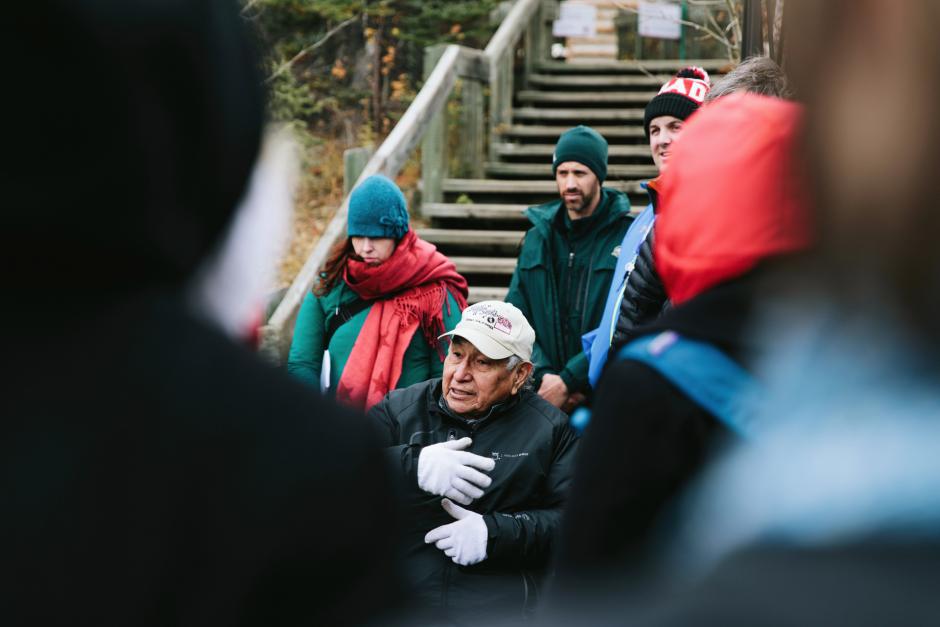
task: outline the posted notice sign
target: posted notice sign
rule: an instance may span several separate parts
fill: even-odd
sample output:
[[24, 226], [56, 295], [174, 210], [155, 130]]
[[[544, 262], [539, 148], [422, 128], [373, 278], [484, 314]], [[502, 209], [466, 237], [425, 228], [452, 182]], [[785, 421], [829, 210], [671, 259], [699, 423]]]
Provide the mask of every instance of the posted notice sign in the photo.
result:
[[638, 32], [641, 37], [668, 39], [681, 39], [681, 31], [682, 7], [678, 4], [659, 2], [638, 2]]
[[553, 22], [552, 34], [556, 37], [595, 37], [597, 29], [597, 12], [595, 6], [576, 2], [560, 2], [559, 7], [559, 18]]

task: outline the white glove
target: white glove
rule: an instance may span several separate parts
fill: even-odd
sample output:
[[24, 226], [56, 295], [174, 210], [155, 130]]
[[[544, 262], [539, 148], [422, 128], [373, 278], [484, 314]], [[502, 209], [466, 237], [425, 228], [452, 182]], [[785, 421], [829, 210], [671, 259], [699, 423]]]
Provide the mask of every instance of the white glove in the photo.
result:
[[441, 502], [443, 508], [458, 521], [435, 528], [425, 535], [425, 543], [433, 543], [458, 565], [466, 566], [478, 563], [486, 559], [486, 552], [488, 535], [487, 528], [482, 515], [465, 509], [445, 498]]
[[491, 485], [492, 479], [478, 470], [489, 472], [495, 467], [495, 460], [462, 450], [470, 446], [473, 442], [468, 436], [459, 440], [452, 440], [424, 447], [419, 455], [417, 472], [418, 486], [423, 490], [432, 494], [449, 498], [464, 505], [469, 505], [473, 500], [483, 496], [483, 490]]

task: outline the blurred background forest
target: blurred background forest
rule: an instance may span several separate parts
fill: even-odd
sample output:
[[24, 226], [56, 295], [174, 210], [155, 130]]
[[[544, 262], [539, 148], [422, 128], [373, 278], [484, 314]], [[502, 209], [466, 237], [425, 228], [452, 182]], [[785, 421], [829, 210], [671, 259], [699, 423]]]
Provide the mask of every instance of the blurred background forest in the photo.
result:
[[[304, 148], [304, 173], [297, 199], [293, 242], [280, 267], [278, 287], [287, 285], [301, 266], [343, 197], [343, 151], [356, 146], [378, 146], [406, 109], [422, 85], [424, 47], [438, 43], [456, 43], [482, 48], [496, 27], [490, 24], [490, 13], [499, 5], [498, 0], [242, 0], [242, 16], [255, 27], [265, 48], [265, 76], [271, 94], [270, 115], [273, 121], [292, 124]], [[399, 182], [410, 196], [418, 179], [417, 160], [402, 171]]]

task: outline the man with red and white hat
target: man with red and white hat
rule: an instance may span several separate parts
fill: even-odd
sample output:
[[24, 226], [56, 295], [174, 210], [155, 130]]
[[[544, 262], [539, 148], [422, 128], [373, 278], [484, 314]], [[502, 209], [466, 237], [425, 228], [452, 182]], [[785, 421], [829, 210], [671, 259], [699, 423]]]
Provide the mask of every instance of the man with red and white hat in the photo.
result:
[[[611, 344], [628, 338], [632, 329], [654, 319], [662, 310], [666, 302], [666, 296], [654, 266], [652, 256], [653, 235], [652, 230], [658, 203], [657, 178], [644, 184], [650, 196], [650, 204], [636, 218], [625, 235], [620, 247], [620, 253], [599, 327], [584, 336], [582, 342], [589, 361], [588, 378], [592, 387], [596, 387], [608, 355]], [[710, 80], [706, 71], [698, 67], [688, 67], [681, 70], [662, 86], [659, 92], [647, 105], [644, 116], [644, 126], [654, 163], [661, 174], [665, 168], [671, 153], [672, 144], [679, 135], [685, 122], [703, 103], [710, 89]]]
[[766, 282], [812, 242], [811, 220], [803, 194], [803, 174], [794, 153], [802, 127], [802, 108], [793, 102], [752, 94], [735, 94], [702, 109], [687, 126], [662, 181], [662, 207], [656, 222], [655, 264], [673, 306], [659, 318], [637, 330], [638, 337], [616, 351], [597, 390], [591, 421], [582, 441], [559, 553], [559, 587], [600, 572], [604, 568], [639, 565], [658, 540], [656, 526], [670, 511], [670, 502], [693, 480], [722, 443], [759, 438], [766, 423], [758, 418], [764, 389], [755, 369], [775, 345], [748, 332], [752, 314], [765, 297]]
[[648, 139], [654, 163], [661, 173], [670, 157], [672, 142], [677, 138], [686, 119], [703, 104], [711, 86], [710, 79], [706, 71], [702, 68], [693, 66], [681, 70], [661, 87], [660, 91], [647, 105], [644, 115], [644, 129]]

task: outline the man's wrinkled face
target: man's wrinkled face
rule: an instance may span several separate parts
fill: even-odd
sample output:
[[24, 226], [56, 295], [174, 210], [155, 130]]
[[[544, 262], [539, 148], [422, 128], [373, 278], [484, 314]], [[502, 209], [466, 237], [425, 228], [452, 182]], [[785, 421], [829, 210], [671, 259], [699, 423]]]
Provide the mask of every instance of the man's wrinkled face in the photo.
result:
[[665, 115], [654, 118], [651, 122], [649, 129], [649, 140], [652, 157], [655, 165], [661, 174], [664, 169], [671, 153], [672, 142], [678, 137], [684, 125], [684, 120], [671, 116]]
[[481, 352], [470, 342], [458, 336], [453, 336], [450, 348], [443, 367], [442, 390], [445, 400], [452, 411], [459, 415], [472, 418], [486, 414], [492, 406], [506, 400], [520, 389], [528, 373], [527, 364], [521, 364], [511, 371], [507, 369], [507, 359], [495, 360], [488, 357]]
[[576, 219], [590, 216], [599, 203], [601, 186], [596, 175], [586, 165], [573, 161], [560, 163], [556, 169], [556, 181], [561, 198], [571, 218]]

